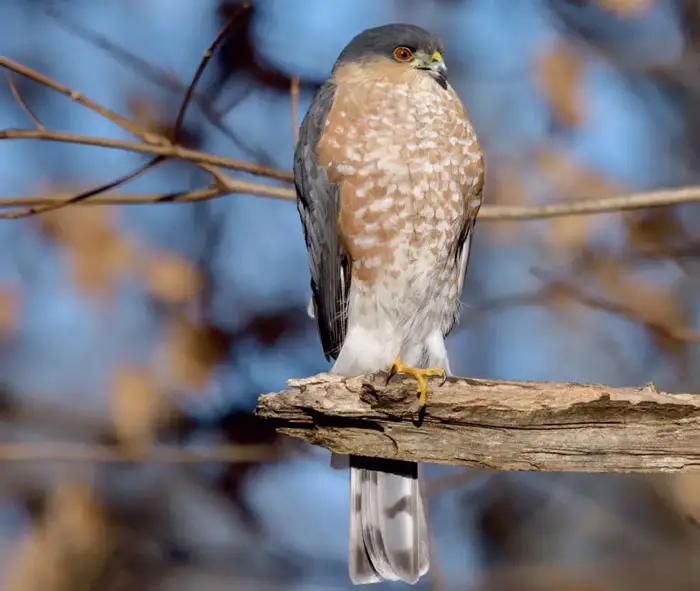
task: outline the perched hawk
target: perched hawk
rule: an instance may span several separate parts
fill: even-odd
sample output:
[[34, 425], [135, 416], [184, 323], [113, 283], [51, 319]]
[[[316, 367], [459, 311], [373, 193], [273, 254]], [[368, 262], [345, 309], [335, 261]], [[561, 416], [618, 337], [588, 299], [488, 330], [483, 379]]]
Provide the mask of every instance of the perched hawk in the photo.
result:
[[[331, 372], [349, 377], [389, 368], [416, 376], [421, 402], [425, 404], [425, 375], [449, 372], [444, 339], [456, 322], [475, 220], [482, 201], [484, 167], [481, 149], [462, 102], [448, 82], [441, 41], [422, 28], [401, 23], [369, 29], [356, 36], [340, 54], [329, 80], [321, 87], [302, 124], [294, 159], [295, 182], [311, 272], [312, 304], [326, 357], [336, 360]], [[415, 463], [351, 457], [350, 578], [357, 584], [393, 579], [414, 583], [428, 570], [428, 535]]]

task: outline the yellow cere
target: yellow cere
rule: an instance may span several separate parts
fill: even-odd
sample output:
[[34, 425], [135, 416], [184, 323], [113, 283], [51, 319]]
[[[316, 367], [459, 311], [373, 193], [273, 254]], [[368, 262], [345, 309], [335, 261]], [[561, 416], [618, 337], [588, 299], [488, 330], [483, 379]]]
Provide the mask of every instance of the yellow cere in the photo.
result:
[[432, 55], [431, 57], [432, 61], [438, 62], [443, 60], [443, 56], [442, 56], [441, 52], [436, 50]]

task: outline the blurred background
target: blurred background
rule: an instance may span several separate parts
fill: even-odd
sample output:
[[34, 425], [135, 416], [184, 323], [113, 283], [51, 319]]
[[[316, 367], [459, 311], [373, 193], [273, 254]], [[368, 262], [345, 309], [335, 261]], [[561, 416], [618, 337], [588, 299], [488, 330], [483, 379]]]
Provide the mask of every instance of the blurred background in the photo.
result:
[[[251, 415], [258, 394], [282, 389], [286, 380], [327, 370], [314, 324], [304, 311], [310, 293], [306, 254], [294, 202], [234, 194], [208, 203], [73, 208], [0, 224], [0, 587], [6, 591], [279, 589], [297, 591], [353, 588], [347, 577], [348, 473], [330, 469], [329, 454], [278, 436]], [[422, 25], [443, 37], [452, 81], [465, 102], [484, 147], [488, 166], [487, 204], [535, 204], [697, 184], [700, 161], [700, 3], [695, 0], [354, 0], [256, 0], [237, 22], [206, 70], [179, 137], [188, 146], [289, 171], [293, 154], [292, 79], [298, 77], [300, 118], [347, 40], [364, 28], [398, 20]], [[621, 386], [655, 382], [663, 390], [698, 392], [700, 207], [693, 204], [644, 211], [517, 222], [478, 222], [460, 324], [447, 341], [453, 369], [457, 375], [524, 380], [601, 382]], [[534, 473], [500, 473], [425, 465], [435, 552], [431, 572], [416, 588], [436, 590], [584, 590], [699, 589], [698, 478]], [[4, 0], [0, 8], [0, 53], [50, 76], [151, 129], [167, 133], [205, 48], [239, 7], [231, 0]], [[142, 155], [87, 146], [8, 140], [0, 142], [1, 197], [72, 194], [126, 174], [148, 160]], [[29, 80], [13, 76], [17, 89], [48, 129], [125, 139], [130, 136], [110, 122]], [[129, 184], [123, 191], [162, 193], [202, 186], [210, 179], [190, 163], [170, 162]], [[0, 86], [0, 129], [33, 126], [4, 81]], [[136, 450], [158, 443], [160, 462], [117, 462], [113, 446]], [[191, 454], [203, 448], [213, 455], [204, 463]]]

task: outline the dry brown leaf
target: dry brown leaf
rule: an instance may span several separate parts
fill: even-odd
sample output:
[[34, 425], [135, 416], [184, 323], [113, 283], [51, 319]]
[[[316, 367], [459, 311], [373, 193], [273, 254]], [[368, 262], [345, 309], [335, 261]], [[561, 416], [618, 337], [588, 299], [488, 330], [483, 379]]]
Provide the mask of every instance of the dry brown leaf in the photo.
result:
[[684, 306], [675, 286], [654, 283], [642, 278], [625, 274], [619, 263], [604, 261], [601, 257], [595, 270], [608, 301], [613, 303], [612, 308], [607, 303], [601, 306], [615, 313], [640, 323], [645, 327], [652, 343], [674, 363], [676, 375], [681, 379], [687, 379], [689, 364], [689, 343], [700, 343], [700, 334], [692, 328], [687, 310]]
[[148, 253], [139, 264], [149, 292], [154, 298], [167, 303], [185, 303], [196, 298], [198, 293], [200, 282], [200, 274], [194, 264], [182, 257], [172, 253], [161, 251]]
[[21, 297], [17, 290], [6, 287], [0, 287], [0, 339], [9, 337], [13, 334], [20, 313], [21, 303]]
[[133, 366], [120, 368], [115, 374], [112, 386], [111, 397], [111, 416], [114, 429], [119, 440], [128, 446], [139, 448], [147, 447], [152, 444], [155, 437], [157, 428], [164, 418], [167, 411], [166, 399], [161, 395], [152, 371], [145, 367]]
[[[563, 199], [574, 199], [587, 197], [600, 198], [618, 193], [620, 189], [599, 175], [592, 172], [573, 162], [560, 153], [549, 149], [542, 149], [537, 156], [537, 164], [540, 171], [549, 182], [556, 193]], [[574, 216], [553, 218], [546, 221], [552, 232], [553, 255], [562, 254], [568, 257], [568, 252], [580, 250], [586, 245], [591, 232], [606, 225], [615, 218], [615, 214], [592, 216]]]
[[571, 297], [571, 292], [565, 284], [553, 283], [547, 290], [546, 304], [548, 309], [559, 315], [559, 319], [567, 325], [568, 329], [579, 328], [585, 317], [581, 308], [575, 299]]
[[681, 239], [685, 239], [685, 231], [683, 225], [672, 208], [658, 208], [645, 212], [629, 212], [625, 216], [629, 246], [633, 249], [662, 251], [666, 247]]
[[590, 231], [590, 225], [585, 221], [580, 219], [582, 216], [571, 216], [552, 220], [548, 223], [551, 229], [551, 235], [552, 243], [557, 246], [556, 253], [559, 247], [564, 247], [567, 251], [578, 250], [587, 244]]
[[639, 17], [649, 9], [656, 0], [595, 0], [597, 4], [606, 10], [615, 14], [620, 17], [627, 18]]
[[176, 387], [187, 389], [201, 389], [208, 383], [213, 366], [223, 361], [226, 357], [229, 346], [229, 341], [226, 335], [214, 327], [197, 325], [184, 315], [174, 315], [168, 322], [165, 333], [164, 352], [169, 375]]
[[640, 278], [631, 276], [616, 262], [603, 260], [602, 256], [596, 263], [594, 269], [604, 291], [613, 301], [620, 302], [643, 321], [655, 326], [661, 326], [670, 328], [686, 326], [687, 315], [681, 306], [674, 288], [662, 284], [652, 283]]
[[164, 115], [164, 107], [156, 102], [149, 96], [129, 94], [127, 97], [127, 104], [132, 120], [142, 128], [155, 133], [169, 137], [172, 132], [172, 127], [171, 123]]
[[19, 554], [1, 588], [10, 591], [71, 591], [90, 588], [97, 578], [105, 563], [111, 549], [111, 537], [109, 524], [92, 490], [81, 482], [63, 482], [54, 489], [49, 499], [43, 519], [22, 543]]
[[581, 79], [583, 68], [583, 64], [580, 54], [568, 43], [561, 38], [553, 46], [536, 55], [534, 67], [536, 83], [540, 91], [552, 110], [554, 116], [560, 125], [575, 127], [582, 123], [584, 116], [584, 107], [581, 92]]
[[696, 527], [700, 527], [700, 474], [688, 473], [686, 474], [680, 474], [666, 477], [665, 483], [668, 487], [671, 496], [674, 501], [683, 515], [691, 518], [696, 525]]
[[572, 161], [560, 152], [551, 149], [543, 148], [537, 154], [536, 161], [539, 169], [552, 184], [557, 189], [561, 192], [563, 197], [576, 199], [588, 196], [595, 198], [603, 197], [619, 193], [622, 189], [614, 185], [601, 175], [586, 169], [581, 165]]
[[[488, 182], [489, 192], [489, 203], [503, 205], [523, 205], [526, 201], [522, 173], [514, 166], [503, 166], [496, 168], [496, 172]], [[491, 232], [486, 233], [485, 240], [494, 239], [500, 242], [515, 242], [520, 235], [523, 225], [515, 221], [504, 220], [495, 223]]]
[[113, 215], [114, 209], [102, 208], [67, 208], [48, 213], [38, 218], [38, 222], [46, 235], [63, 247], [73, 267], [73, 278], [78, 288], [93, 295], [106, 295], [113, 292], [120, 277], [132, 269], [135, 258], [133, 246], [119, 230]]

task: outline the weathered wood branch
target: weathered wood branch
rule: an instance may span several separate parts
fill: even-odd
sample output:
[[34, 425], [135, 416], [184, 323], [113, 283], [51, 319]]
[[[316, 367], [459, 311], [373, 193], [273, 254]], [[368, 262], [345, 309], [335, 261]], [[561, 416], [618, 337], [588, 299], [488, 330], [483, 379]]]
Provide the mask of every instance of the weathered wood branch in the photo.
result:
[[289, 381], [290, 389], [260, 396], [256, 416], [273, 421], [280, 432], [300, 438], [338, 453], [506, 470], [564, 470], [568, 471], [641, 472], [688, 471], [700, 469], [700, 395], [660, 393], [653, 384], [638, 388], [615, 388], [597, 384], [520, 382], [460, 378], [449, 378], [442, 386], [439, 377], [429, 380], [428, 406], [422, 424], [416, 425], [416, 381], [400, 374], [386, 384], [386, 373], [347, 378], [323, 374], [304, 379]]

